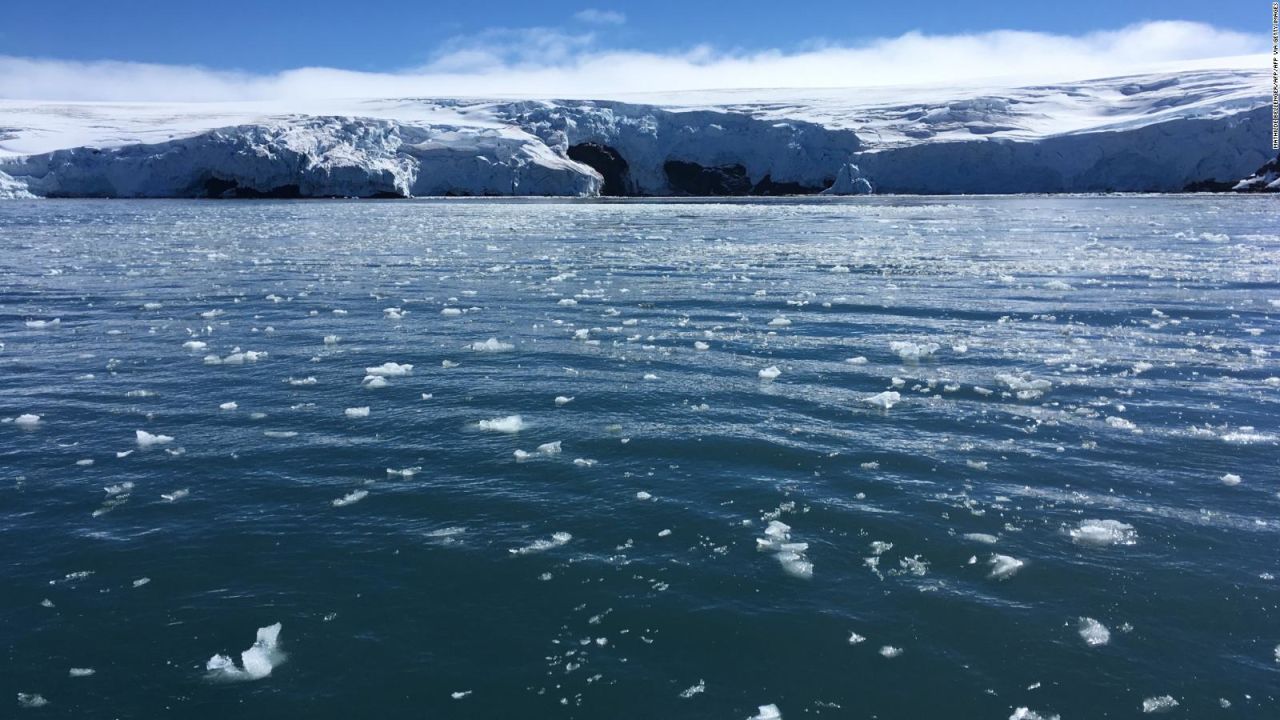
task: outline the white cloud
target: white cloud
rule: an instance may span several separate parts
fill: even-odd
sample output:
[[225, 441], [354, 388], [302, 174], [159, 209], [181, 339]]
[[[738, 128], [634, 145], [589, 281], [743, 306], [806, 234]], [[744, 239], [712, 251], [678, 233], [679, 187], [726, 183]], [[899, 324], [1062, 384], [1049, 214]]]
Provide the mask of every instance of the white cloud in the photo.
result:
[[622, 12], [589, 8], [578, 12], [573, 16], [575, 20], [588, 24], [607, 25], [621, 25], [626, 23], [626, 15]]
[[1031, 83], [1088, 79], [1157, 69], [1170, 64], [1265, 52], [1264, 38], [1191, 22], [1162, 21], [1076, 36], [1016, 31], [955, 35], [927, 35], [915, 32], [853, 46], [825, 45], [792, 52], [777, 50], [730, 52], [704, 46], [664, 53], [601, 48], [593, 34], [571, 34], [551, 28], [501, 29], [455, 39], [441, 47], [429, 65], [396, 73], [368, 73], [329, 68], [302, 68], [265, 76], [192, 67], [116, 62], [80, 62], [0, 56], [0, 97], [25, 99], [135, 101], [156, 100], [189, 101], [322, 99], [339, 97], [474, 96], [612, 97], [628, 93], [726, 88], [769, 88], [866, 87], [917, 84], [943, 85], [1001, 78]]

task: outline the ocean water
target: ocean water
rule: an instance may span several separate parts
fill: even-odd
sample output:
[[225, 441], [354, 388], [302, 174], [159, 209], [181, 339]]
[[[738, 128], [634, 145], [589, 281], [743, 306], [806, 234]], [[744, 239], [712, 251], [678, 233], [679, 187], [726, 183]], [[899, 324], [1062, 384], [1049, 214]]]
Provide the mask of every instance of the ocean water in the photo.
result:
[[976, 718], [1280, 717], [1280, 206], [1266, 197], [1121, 196], [668, 202], [482, 201], [328, 202], [41, 201], [0, 203], [0, 628], [2, 717], [131, 718], [750, 718], [873, 718]]

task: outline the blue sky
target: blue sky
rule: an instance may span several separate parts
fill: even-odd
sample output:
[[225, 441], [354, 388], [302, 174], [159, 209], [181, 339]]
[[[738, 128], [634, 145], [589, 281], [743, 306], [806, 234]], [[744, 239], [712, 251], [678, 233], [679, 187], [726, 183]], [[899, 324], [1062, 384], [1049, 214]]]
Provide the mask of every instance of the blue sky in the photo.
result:
[[10, 1], [5, 6], [0, 27], [0, 55], [80, 60], [124, 60], [270, 73], [303, 66], [323, 66], [384, 73], [427, 64], [453, 43], [500, 28], [549, 28], [572, 34], [591, 31], [598, 46], [651, 51], [679, 50], [703, 44], [726, 50], [803, 49], [816, 43], [853, 44], [916, 30], [930, 34], [955, 34], [1007, 29], [1074, 35], [1152, 20], [1202, 21], [1221, 29], [1269, 35], [1270, 4], [1261, 0], [1073, 0], [1062, 2], [1003, 0], [992, 2], [857, 2], [852, 0], [732, 1], [652, 0], [614, 3], [568, 2], [563, 0], [459, 2], [312, 0], [292, 4], [270, 0], [231, 4], [166, 0], [49, 0], [33, 2]]
[[288, 3], [265, 0], [235, 5], [148, 0], [8, 0], [0, 19], [0, 98], [42, 100], [295, 100], [381, 96], [469, 96], [620, 97], [628, 94], [707, 89], [865, 87], [1019, 81], [1027, 83], [1089, 79], [1188, 67], [1269, 67], [1270, 11], [1264, 0], [1072, 0], [1068, 2], [895, 2], [722, 0], [716, 3], [675, 0], [605, 4], [597, 2], [413, 2], [312, 0]]

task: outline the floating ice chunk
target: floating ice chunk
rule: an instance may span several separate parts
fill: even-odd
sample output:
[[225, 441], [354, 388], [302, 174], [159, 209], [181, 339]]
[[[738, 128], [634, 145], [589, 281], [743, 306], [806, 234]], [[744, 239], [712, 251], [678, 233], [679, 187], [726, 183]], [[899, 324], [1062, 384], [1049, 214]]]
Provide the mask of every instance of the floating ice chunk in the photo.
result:
[[326, 345], [335, 345], [339, 343], [341, 338], [337, 335], [325, 335], [322, 342]]
[[482, 342], [474, 342], [467, 347], [474, 352], [504, 352], [513, 350], [515, 346], [512, 344], [499, 341], [496, 337], [492, 337], [487, 340]]
[[41, 421], [41, 416], [27, 413], [26, 414], [22, 414], [13, 419], [13, 423], [18, 427], [28, 429], [32, 429], [38, 426]]
[[542, 444], [537, 447], [537, 452], [544, 455], [553, 455], [560, 454], [562, 442], [560, 441], [555, 441]]
[[654, 381], [658, 380], [658, 375], [651, 373], [644, 374], [642, 379], [646, 381]]
[[459, 367], [459, 363], [446, 359], [441, 361], [441, 367], [445, 369], [449, 369]]
[[1136, 425], [1127, 419], [1116, 416], [1108, 416], [1105, 420], [1106, 425], [1113, 428], [1131, 431], [1137, 434], [1143, 433]]
[[838, 264], [830, 268], [829, 272], [841, 274], [849, 273], [850, 271], [849, 267], [842, 265]]
[[527, 460], [532, 457], [532, 453], [521, 449], [517, 449], [513, 451], [514, 456], [517, 461], [523, 461]]
[[931, 356], [940, 349], [940, 345], [932, 342], [924, 343], [918, 343], [907, 341], [891, 341], [890, 350], [899, 356], [904, 363], [916, 363]]
[[287, 383], [292, 386], [306, 386], [315, 385], [317, 382], [316, 378], [312, 376], [308, 376], [308, 377], [297, 379], [291, 377], [286, 380]]
[[403, 364], [392, 362], [386, 362], [381, 365], [373, 367], [366, 367], [365, 371], [368, 376], [389, 377], [402, 377], [412, 374], [413, 364]]
[[886, 645], [879, 648], [879, 654], [886, 658], [894, 658], [898, 657], [903, 653], [903, 649], [895, 646]]
[[780, 316], [772, 319], [768, 322], [768, 326], [773, 327], [786, 327], [791, 325], [792, 321], [784, 316]]
[[1024, 567], [1025, 562], [1008, 555], [997, 554], [993, 554], [988, 562], [992, 569], [988, 576], [990, 578], [1000, 580], [1006, 580], [1010, 578], [1018, 572]]
[[1048, 380], [1034, 378], [1026, 374], [1000, 373], [994, 377], [996, 383], [1015, 393], [1019, 400], [1033, 400], [1042, 397], [1044, 393], [1052, 389], [1052, 383]]
[[94, 464], [94, 460], [90, 458], [78, 460], [74, 463], [78, 466], [91, 466]]
[[390, 468], [386, 468], [387, 475], [395, 477], [397, 476], [405, 479], [409, 479], [415, 476], [417, 472], [421, 470], [421, 467], [416, 466], [397, 470]]
[[517, 433], [525, 427], [525, 423], [520, 415], [512, 415], [503, 417], [479, 421], [478, 425], [479, 429], [493, 432], [512, 433]]
[[162, 493], [160, 497], [169, 502], [175, 502], [188, 496], [190, 493], [190, 489], [181, 489], [168, 493]]
[[1073, 541], [1079, 544], [1092, 546], [1133, 545], [1137, 540], [1137, 534], [1133, 526], [1116, 520], [1090, 520], [1082, 520], [1077, 527], [1067, 531]]
[[361, 407], [353, 407], [344, 409], [344, 413], [347, 418], [356, 419], [369, 417], [370, 411], [370, 407], [366, 406]]
[[219, 405], [220, 410], [227, 411], [233, 411], [238, 409], [238, 403], [234, 401], [226, 402]]
[[867, 640], [867, 638], [855, 632], [851, 632], [848, 640], [848, 644], [853, 645], [861, 644]]
[[998, 542], [998, 537], [994, 535], [983, 533], [969, 533], [962, 536], [965, 540], [987, 544], [994, 544]]
[[782, 720], [782, 716], [778, 707], [774, 704], [758, 706], [758, 714], [747, 720]]
[[1169, 694], [1164, 696], [1152, 697], [1144, 699], [1142, 703], [1142, 711], [1145, 713], [1160, 713], [1167, 712], [1178, 706], [1179, 702]]
[[162, 303], [156, 302], [147, 302], [142, 305], [140, 309], [151, 311], [162, 309], [163, 306]]
[[558, 407], [563, 406], [568, 404], [574, 400], [574, 396], [557, 396], [554, 400], [554, 404]]
[[403, 319], [403, 316], [408, 313], [397, 307], [383, 309], [385, 319], [394, 320], [398, 320]]
[[781, 375], [780, 369], [776, 366], [772, 366], [765, 368], [758, 371], [758, 377], [763, 380], [770, 381], [774, 380]]
[[698, 694], [705, 692], [706, 686], [705, 680], [700, 679], [698, 683], [682, 691], [679, 695], [682, 699], [689, 699]]
[[597, 464], [597, 460], [593, 459], [580, 458], [576, 458], [572, 461], [574, 465], [580, 467], [592, 467]]
[[1063, 291], [1069, 291], [1074, 290], [1074, 287], [1064, 281], [1058, 280], [1051, 280], [1053, 281], [1046, 282], [1043, 287], [1048, 290]]
[[182, 347], [192, 352], [205, 350], [207, 347], [207, 343], [200, 341], [191, 340], [183, 343]]
[[82, 668], [74, 667], [69, 669], [68, 676], [72, 678], [80, 678], [93, 676], [96, 672], [96, 670], [92, 668]]
[[635, 496], [637, 500], [646, 501], [651, 500], [653, 497], [649, 492], [645, 491], [638, 491]]
[[355, 490], [340, 498], [334, 499], [331, 504], [335, 507], [344, 507], [360, 501], [369, 495], [368, 490]]
[[455, 700], [460, 700], [465, 698], [471, 695], [473, 691], [469, 690], [464, 691], [459, 691], [451, 692], [451, 698]]
[[60, 318], [55, 318], [51, 320], [31, 320], [25, 321], [25, 328], [41, 330], [58, 328], [60, 325]]
[[1228, 473], [1221, 476], [1221, 481], [1224, 485], [1231, 486], [1236, 486], [1242, 483], [1242, 478], [1236, 474]]
[[279, 634], [282, 627], [279, 623], [258, 629], [255, 643], [241, 654], [241, 667], [237, 667], [233, 659], [226, 655], [215, 655], [206, 663], [207, 677], [213, 680], [235, 681], [258, 680], [269, 676], [275, 667], [283, 663], [287, 658], [279, 646]]
[[570, 307], [575, 306], [578, 304], [576, 300], [572, 298], [562, 298], [556, 303], [560, 306]]
[[1087, 617], [1082, 617], [1079, 622], [1078, 631], [1080, 636], [1088, 646], [1093, 647], [1105, 646], [1109, 643], [1111, 635], [1110, 630], [1104, 625], [1095, 619]]
[[1018, 707], [1010, 717], [1009, 720], [1060, 720], [1060, 715], [1045, 716], [1026, 707]]
[[389, 386], [390, 384], [383, 376], [375, 375], [366, 375], [361, 382], [362, 387], [366, 389], [381, 389]]
[[262, 432], [265, 437], [277, 439], [286, 439], [296, 437], [299, 433], [295, 431], [282, 431], [269, 430]]
[[139, 447], [143, 449], [158, 445], [165, 445], [173, 442], [174, 437], [161, 434], [153, 434], [143, 430], [136, 430], [136, 442]]
[[1274, 651], [1275, 661], [1280, 664], [1280, 645], [1277, 645]]
[[567, 532], [556, 532], [548, 539], [540, 539], [528, 545], [517, 548], [510, 549], [509, 552], [516, 555], [523, 555], [541, 552], [565, 545], [572, 540], [572, 535]]
[[459, 308], [447, 307], [441, 310], [441, 315], [447, 317], [455, 317], [463, 315], [463, 310]]
[[867, 364], [868, 360], [865, 356], [856, 356], [845, 360], [845, 363], [855, 365], [862, 365]]
[[892, 391], [885, 391], [862, 399], [863, 403], [879, 408], [883, 410], [888, 410], [900, 402], [901, 398], [900, 392]]
[[430, 400], [434, 397], [432, 393], [422, 393], [421, 396], [421, 400]]
[[17, 700], [20, 707], [30, 709], [43, 707], [49, 704], [46, 698], [37, 693], [29, 693], [17, 692]]
[[814, 567], [805, 554], [808, 548], [808, 543], [795, 543], [790, 541], [790, 526], [778, 520], [771, 520], [765, 530], [763, 538], [757, 538], [757, 549], [774, 553], [785, 572], [799, 578], [808, 579], [812, 577]]
[[145, 577], [134, 580], [132, 583], [132, 587], [136, 589], [145, 586], [151, 582], [150, 578]]
[[669, 537], [673, 532], [669, 529], [664, 529], [658, 532], [658, 537]]

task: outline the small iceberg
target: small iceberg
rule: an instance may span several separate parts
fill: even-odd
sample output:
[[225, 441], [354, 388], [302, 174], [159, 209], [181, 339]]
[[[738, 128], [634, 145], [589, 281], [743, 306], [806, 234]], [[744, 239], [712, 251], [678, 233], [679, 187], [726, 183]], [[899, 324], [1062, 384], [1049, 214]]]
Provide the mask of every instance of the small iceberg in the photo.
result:
[[174, 437], [161, 434], [153, 434], [143, 430], [136, 430], [136, 443], [141, 448], [147, 448], [159, 445], [165, 445], [173, 442]]
[[412, 374], [413, 364], [401, 364], [393, 362], [386, 362], [378, 366], [365, 368], [366, 375], [380, 377], [402, 377]]
[[525, 427], [525, 423], [520, 415], [511, 415], [509, 416], [479, 421], [478, 425], [479, 429], [487, 431], [513, 434], [518, 432]]
[[758, 371], [758, 376], [761, 380], [772, 381], [781, 375], [781, 370], [776, 366], [771, 366], [766, 368], [765, 368]]
[[862, 402], [885, 411], [890, 409], [901, 401], [901, 394], [895, 391], [887, 391], [863, 398]]
[[258, 680], [269, 676], [275, 668], [288, 659], [279, 646], [279, 635], [283, 625], [278, 623], [258, 629], [255, 643], [241, 654], [241, 667], [237, 667], [234, 661], [230, 656], [218, 654], [210, 658], [206, 665], [207, 677], [212, 680], [233, 681]]
[[1025, 561], [1020, 560], [1011, 556], [999, 554], [993, 554], [988, 562], [992, 569], [987, 577], [1002, 581], [1010, 578], [1022, 569], [1025, 565]]
[[504, 352], [513, 350], [515, 346], [513, 344], [501, 342], [496, 337], [492, 337], [485, 341], [472, 343], [467, 347], [474, 352]]
[[799, 578], [808, 579], [812, 578], [814, 566], [806, 557], [809, 544], [791, 542], [791, 526], [777, 520], [771, 520], [765, 530], [763, 538], [757, 538], [757, 550], [773, 552], [786, 573]]
[[13, 423], [18, 427], [26, 429], [34, 429], [41, 423], [41, 416], [27, 413], [18, 416], [13, 419]]
[[1089, 647], [1100, 647], [1108, 644], [1111, 636], [1110, 630], [1104, 625], [1095, 619], [1087, 617], [1082, 617], [1079, 622], [1078, 631], [1080, 636]]
[[1088, 546], [1101, 547], [1115, 545], [1134, 545], [1137, 540], [1137, 534], [1133, 526], [1116, 520], [1100, 520], [1091, 519], [1081, 521], [1077, 527], [1068, 531], [1069, 535], [1075, 543]]
[[782, 720], [782, 715], [777, 705], [773, 704], [758, 706], [758, 714], [747, 720]]
[[356, 419], [369, 417], [370, 411], [370, 407], [366, 406], [361, 407], [345, 408], [344, 413], [347, 418]]

